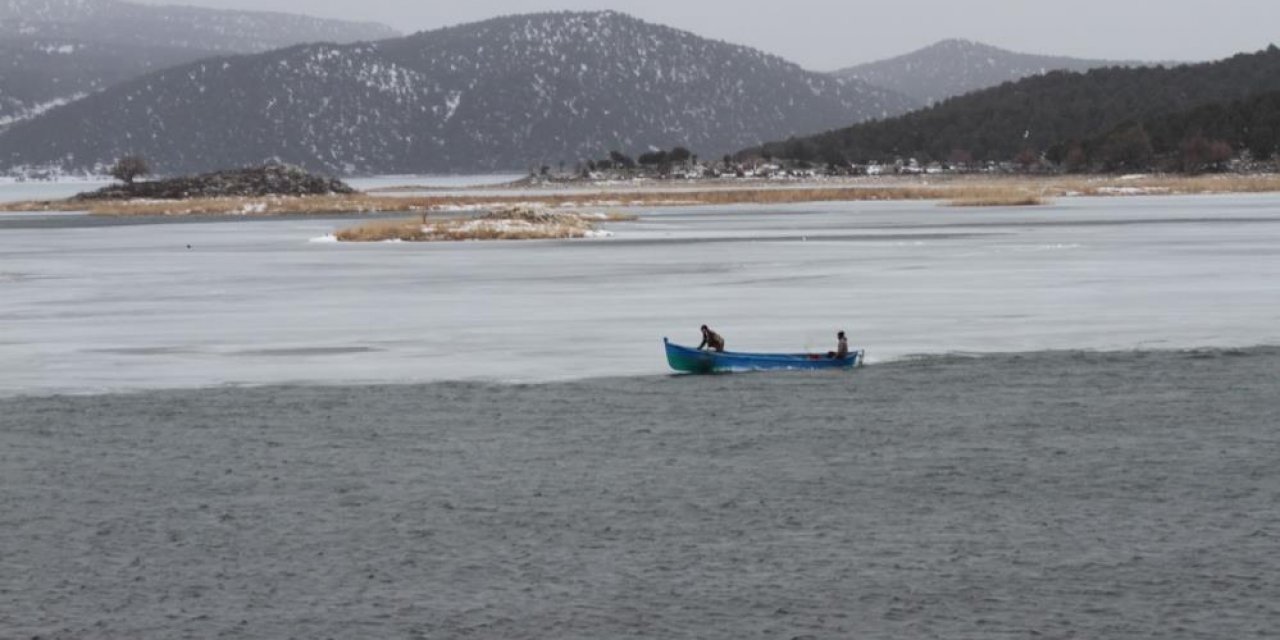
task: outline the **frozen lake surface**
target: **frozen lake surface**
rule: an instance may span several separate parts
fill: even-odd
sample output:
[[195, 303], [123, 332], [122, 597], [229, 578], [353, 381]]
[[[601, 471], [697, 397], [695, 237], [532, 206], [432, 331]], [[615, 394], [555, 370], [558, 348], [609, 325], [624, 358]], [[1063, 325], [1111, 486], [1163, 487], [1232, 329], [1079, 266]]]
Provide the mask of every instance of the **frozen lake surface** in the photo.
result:
[[55, 181], [17, 181], [10, 179], [0, 179], [0, 203], [25, 201], [30, 200], [51, 200], [68, 198], [82, 192], [95, 190], [110, 183], [108, 180], [70, 179]]
[[[361, 177], [343, 179], [359, 191], [392, 187], [417, 186], [432, 189], [455, 189], [501, 185], [520, 179], [525, 174], [493, 174], [469, 175], [396, 175]], [[94, 190], [111, 183], [110, 179], [65, 179], [54, 181], [42, 181], [36, 180], [20, 181], [0, 178], [0, 203], [34, 200], [51, 200], [68, 198], [82, 192]]]
[[856, 203], [755, 207], [709, 207], [645, 211], [638, 222], [613, 224], [611, 239], [557, 242], [352, 245], [314, 242], [353, 219], [244, 219], [171, 223], [62, 216], [0, 215], [0, 395], [36, 394], [236, 384], [410, 382], [449, 380], [532, 381], [666, 373], [660, 339], [696, 344], [702, 322], [722, 332], [731, 350], [828, 350], [837, 329], [845, 329], [873, 363], [919, 354], [1077, 349], [1166, 349], [1280, 344], [1280, 196], [1246, 196], [1065, 199], [1041, 208], [988, 210], [946, 208], [932, 202]]
[[448, 189], [493, 186], [507, 184], [526, 177], [526, 174], [507, 174], [414, 175], [386, 175], [343, 179], [355, 189], [365, 191], [390, 188], [415, 187], [424, 187], [432, 189]]

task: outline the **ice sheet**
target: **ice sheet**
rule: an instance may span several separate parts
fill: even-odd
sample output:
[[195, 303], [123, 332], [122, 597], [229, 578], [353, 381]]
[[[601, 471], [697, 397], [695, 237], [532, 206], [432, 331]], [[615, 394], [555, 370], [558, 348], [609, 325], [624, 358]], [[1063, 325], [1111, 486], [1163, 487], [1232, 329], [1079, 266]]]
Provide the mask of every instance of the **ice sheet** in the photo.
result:
[[[424, 187], [422, 192], [406, 191], [389, 192], [383, 195], [438, 193], [441, 188], [446, 190], [501, 185], [526, 177], [522, 174], [509, 174], [456, 175], [397, 175], [349, 178], [344, 180], [358, 190], [366, 190], [409, 186]], [[18, 181], [11, 178], [0, 177], [0, 203], [34, 200], [51, 200], [67, 198], [82, 192], [95, 190], [110, 183], [110, 179], [94, 178], [64, 178], [57, 180], [36, 180]]]
[[1067, 198], [1042, 208], [989, 210], [947, 208], [934, 202], [712, 207], [644, 211], [640, 221], [608, 224], [613, 237], [570, 241], [354, 244], [310, 242], [348, 224], [345, 220], [270, 219], [171, 224], [84, 226], [73, 216], [53, 224], [26, 224], [23, 217], [0, 218], [0, 394], [66, 392], [284, 382], [381, 382], [474, 379], [529, 381], [667, 372], [660, 339], [697, 344], [699, 324], [710, 324], [738, 350], [830, 350], [841, 328], [872, 363], [920, 353], [1237, 346], [1280, 343], [1280, 196]]
[[[91, 179], [67, 179], [55, 181], [17, 181], [10, 179], [0, 178], [0, 203], [15, 202], [31, 200], [51, 200], [68, 198], [82, 192], [95, 190], [109, 183], [109, 180]], [[0, 216], [6, 215], [0, 212]]]

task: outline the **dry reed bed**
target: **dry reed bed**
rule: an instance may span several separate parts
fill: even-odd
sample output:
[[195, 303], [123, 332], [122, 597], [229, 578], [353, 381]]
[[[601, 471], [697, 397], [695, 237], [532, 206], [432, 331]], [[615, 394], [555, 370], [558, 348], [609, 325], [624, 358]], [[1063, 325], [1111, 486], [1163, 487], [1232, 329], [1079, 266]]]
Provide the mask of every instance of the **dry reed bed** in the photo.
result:
[[1254, 175], [1204, 175], [1198, 176], [1152, 175], [1128, 177], [1062, 177], [1045, 180], [1044, 189], [1046, 194], [1062, 196], [1178, 195], [1280, 192], [1280, 174], [1258, 174]]
[[580, 207], [644, 207], [747, 204], [778, 204], [808, 202], [874, 200], [924, 200], [963, 197], [982, 187], [915, 186], [870, 186], [787, 188], [758, 187], [739, 189], [622, 192], [605, 190], [590, 194], [574, 193], [499, 195], [450, 195], [409, 197], [360, 195], [308, 196], [264, 198], [209, 198], [174, 201], [146, 200], [90, 202], [78, 201], [29, 202], [0, 205], [0, 211], [45, 211], [82, 210], [95, 215], [133, 216], [186, 215], [265, 215], [424, 212], [481, 209], [507, 206]]
[[374, 221], [338, 231], [335, 236], [339, 242], [378, 242], [393, 241], [416, 242], [477, 240], [516, 240], [584, 238], [600, 234], [598, 224], [603, 222], [629, 220], [635, 217], [622, 214], [587, 214], [568, 212], [552, 212], [540, 209], [517, 207], [498, 210], [475, 217], [453, 217], [449, 218], [389, 220]]
[[807, 187], [754, 185], [740, 188], [614, 190], [605, 188], [593, 193], [527, 193], [507, 195], [435, 195], [404, 197], [366, 194], [254, 198], [214, 198], [173, 201], [146, 200], [124, 201], [49, 201], [0, 204], [0, 211], [82, 210], [99, 215], [264, 215], [424, 212], [518, 206], [569, 207], [650, 207], [700, 205], [777, 204], [808, 202], [883, 200], [940, 200], [963, 206], [989, 206], [1036, 203], [1051, 197], [1280, 192], [1280, 174], [1248, 175], [1101, 177], [1002, 177], [938, 176], [880, 179], [839, 186], [819, 185]]
[[990, 193], [969, 195], [950, 200], [947, 204], [954, 207], [994, 207], [1017, 206], [1038, 206], [1048, 203], [1047, 199], [1038, 195], [1018, 190], [1004, 192], [994, 191]]

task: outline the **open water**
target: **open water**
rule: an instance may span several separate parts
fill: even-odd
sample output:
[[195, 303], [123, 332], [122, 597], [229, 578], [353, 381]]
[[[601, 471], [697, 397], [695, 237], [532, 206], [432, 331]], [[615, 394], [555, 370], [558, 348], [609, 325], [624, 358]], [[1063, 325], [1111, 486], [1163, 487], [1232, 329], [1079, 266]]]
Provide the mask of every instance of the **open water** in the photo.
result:
[[863, 638], [1262, 638], [1280, 629], [1280, 429], [1280, 350], [1257, 348], [1184, 352], [1054, 353], [909, 359], [849, 373], [620, 378], [533, 385], [452, 382], [412, 386], [264, 387], [0, 400], [0, 633], [10, 638]]
[[[971, 212], [912, 202], [648, 211], [640, 221], [609, 226], [615, 237], [581, 242], [352, 246], [312, 241], [354, 219], [105, 220], [72, 215], [0, 216], [0, 638], [459, 638], [1226, 638], [1269, 637], [1280, 624], [1280, 469], [1279, 341], [1280, 197], [1066, 199], [1046, 208]], [[702, 321], [724, 332], [732, 349], [827, 349], [835, 328], [846, 328], [875, 364], [853, 373], [667, 376], [659, 338], [693, 341]]]

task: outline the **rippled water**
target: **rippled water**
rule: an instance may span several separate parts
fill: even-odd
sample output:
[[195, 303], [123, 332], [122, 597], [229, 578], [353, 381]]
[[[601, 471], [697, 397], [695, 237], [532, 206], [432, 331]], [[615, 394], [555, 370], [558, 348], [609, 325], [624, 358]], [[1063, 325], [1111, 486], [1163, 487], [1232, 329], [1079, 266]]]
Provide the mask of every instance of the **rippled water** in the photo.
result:
[[1280, 472], [1277, 468], [1280, 350], [1249, 349], [1195, 352], [1052, 353], [913, 359], [847, 373], [618, 378], [542, 385], [447, 383], [413, 386], [223, 389], [0, 400], [0, 634], [6, 637], [471, 638], [889, 638], [922, 637], [1240, 638], [1269, 636], [1280, 624]]

